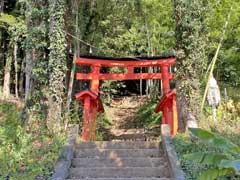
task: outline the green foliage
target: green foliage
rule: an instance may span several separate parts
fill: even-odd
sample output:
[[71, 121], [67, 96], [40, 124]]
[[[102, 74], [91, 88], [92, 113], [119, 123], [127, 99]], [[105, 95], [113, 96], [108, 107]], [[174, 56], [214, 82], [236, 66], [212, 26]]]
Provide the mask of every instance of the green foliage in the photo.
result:
[[226, 17], [229, 12], [231, 7], [232, 7], [231, 13], [231, 17], [227, 28], [222, 47], [220, 51], [219, 57], [217, 61], [217, 66], [214, 72], [216, 77], [220, 80], [233, 86], [239, 86], [239, 71], [240, 73], [239, 66], [239, 52], [238, 48], [240, 44], [239, 45], [240, 30], [239, 26], [240, 20], [239, 21], [240, 9], [240, 5], [239, 1], [231, 0], [223, 0], [219, 1], [213, 0], [208, 2], [211, 9], [209, 12], [208, 21], [207, 20], [208, 26], [208, 36], [210, 41], [208, 48], [210, 57], [216, 49], [216, 47], [222, 35], [222, 29], [224, 24], [226, 20]]
[[200, 151], [203, 152], [209, 151], [209, 150], [205, 145], [198, 141], [196, 142], [191, 141], [191, 140], [187, 134], [177, 134], [173, 139], [174, 144], [176, 151], [178, 154], [179, 159], [181, 163], [181, 168], [184, 170], [186, 177], [187, 180], [195, 180], [200, 172], [205, 171], [208, 169], [208, 166], [201, 164], [195, 161], [191, 161], [184, 158], [184, 155], [191, 153], [195, 153]]
[[110, 140], [111, 138], [111, 136], [109, 132], [108, 132], [110, 127], [112, 124], [111, 125], [111, 120], [109, 120], [105, 113], [101, 113], [97, 115], [97, 119], [96, 136], [96, 140], [99, 141]]
[[211, 165], [211, 169], [208, 170], [202, 173], [198, 178], [200, 180], [206, 179], [209, 180], [213, 180], [220, 177], [224, 175], [240, 175], [240, 159], [239, 161], [240, 155], [239, 157], [240, 151], [240, 146], [237, 145], [233, 143], [227, 139], [216, 134], [202, 129], [196, 128], [189, 128], [190, 132], [196, 137], [211, 148], [216, 149], [215, 151], [209, 152], [203, 152], [188, 154], [184, 156], [184, 158], [195, 161], [199, 163], [204, 164]]
[[[238, 135], [236, 135], [237, 131], [237, 127], [239, 127], [240, 123], [240, 115], [239, 117], [240, 111], [240, 105], [238, 97], [238, 95], [236, 94], [234, 95], [236, 100], [228, 99], [227, 101], [220, 103], [217, 109], [216, 116], [217, 114], [217, 122], [213, 122], [212, 108], [207, 106], [204, 108], [205, 114], [206, 119], [202, 121], [201, 126], [205, 128], [209, 128], [209, 126], [213, 127], [223, 134], [228, 134], [233, 137], [235, 136], [237, 140]], [[239, 143], [235, 142], [239, 145]]]
[[220, 177], [227, 175], [232, 174], [232, 171], [229, 169], [223, 169], [211, 168], [213, 169], [209, 169], [203, 172], [197, 179], [200, 180], [214, 180]]
[[49, 179], [54, 163], [58, 156], [59, 151], [62, 146], [64, 139], [64, 135], [53, 135], [48, 132], [45, 128], [34, 125], [31, 128], [31, 130], [27, 127], [23, 125], [19, 119], [21, 109], [17, 108], [15, 104], [9, 103], [1, 102], [0, 107], [0, 173], [0, 179], [6, 179], [8, 175], [9, 179], [18, 180], [16, 179], [25, 180], [33, 180], [37, 177], [45, 179]]
[[216, 134], [202, 129], [195, 128], [191, 128], [189, 129], [193, 135], [197, 137], [203, 142], [213, 147], [220, 149], [226, 153], [238, 154], [240, 151], [240, 147], [234, 144], [230, 141], [227, 139]]
[[179, 81], [179, 85], [177, 85], [177, 90], [179, 97], [185, 100], [187, 104], [188, 111], [192, 112], [194, 116], [198, 117], [200, 108], [199, 109], [201, 94], [201, 83], [200, 79], [203, 77], [204, 73], [207, 63], [207, 45], [208, 41], [207, 34], [207, 9], [208, 3], [203, 0], [196, 1], [180, 0], [175, 0], [174, 3], [175, 11], [176, 29], [175, 33], [176, 39], [176, 55], [178, 59], [176, 76]]
[[[111, 5], [107, 6], [107, 9], [105, 9], [105, 18], [101, 21], [99, 25], [101, 29], [105, 29], [105, 34], [101, 35], [103, 36], [102, 42], [100, 44], [101, 49], [104, 49], [103, 55], [128, 56], [133, 57], [138, 56], [145, 55], [160, 55], [171, 50], [174, 45], [174, 24], [171, 16], [173, 9], [170, 1], [160, 1], [153, 0], [147, 1], [143, 0], [138, 2], [130, 1], [118, 1], [120, 2], [110, 1]], [[132, 17], [127, 19], [127, 16]]]
[[7, 14], [1, 13], [0, 16], [0, 23], [7, 23], [5, 24], [11, 25], [15, 24], [17, 21], [17, 20], [14, 16]]
[[66, 46], [66, 42], [64, 30], [64, 24], [65, 4], [65, 0], [57, 0], [53, 1], [49, 0], [49, 7], [50, 23], [49, 27], [50, 29], [49, 34], [50, 44], [49, 48], [50, 52], [49, 57], [48, 70], [50, 78], [49, 82], [50, 90], [49, 102], [48, 122], [48, 126], [51, 130], [58, 131], [60, 130], [63, 119], [61, 112], [63, 112], [62, 108], [64, 91], [64, 77], [67, 69], [66, 64], [66, 52], [65, 48]]
[[197, 153], [192, 153], [185, 156], [183, 156], [187, 159], [194, 161], [198, 163], [213, 165], [217, 165], [222, 161], [220, 160], [226, 159], [226, 156], [222, 154], [218, 153], [210, 152], [195, 152]]
[[134, 123], [138, 124], [139, 127], [150, 128], [155, 126], [161, 124], [162, 113], [155, 113], [154, 110], [157, 105], [160, 102], [157, 100], [152, 100], [152, 101], [145, 103], [140, 107], [136, 114], [134, 118], [137, 121]]
[[[107, 103], [110, 103], [112, 95], [118, 94], [119, 93], [119, 89], [127, 87], [126, 86], [124, 82], [125, 81], [108, 80], [107, 81], [103, 81], [101, 85], [101, 90], [104, 92], [103, 99], [107, 101]], [[123, 68], [111, 67], [113, 68], [109, 68], [105, 70], [109, 73], [124, 73], [126, 70]]]

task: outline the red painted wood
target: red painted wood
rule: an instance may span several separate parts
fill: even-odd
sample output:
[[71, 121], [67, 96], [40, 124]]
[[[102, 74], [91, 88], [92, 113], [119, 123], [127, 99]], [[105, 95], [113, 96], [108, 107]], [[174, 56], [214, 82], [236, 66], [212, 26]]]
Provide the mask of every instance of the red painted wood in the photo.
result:
[[129, 66], [128, 69], [128, 74], [134, 74], [134, 67]]
[[163, 94], [167, 94], [170, 90], [169, 74], [168, 66], [166, 65], [162, 66], [161, 65], [162, 79], [163, 93]]
[[[162, 74], [160, 73], [141, 73], [127, 74], [121, 73], [117, 74], [113, 73], [115, 74], [99, 74], [98, 77], [99, 80], [131, 80], [148, 79], [162, 79]], [[79, 80], [93, 80], [95, 76], [91, 73], [87, 74], [83, 73], [77, 73], [76, 75], [76, 79]], [[172, 79], [173, 78], [173, 74], [169, 73], [168, 75], [168, 79]]]
[[163, 112], [162, 119], [162, 123], [165, 124], [169, 124], [171, 132], [171, 135], [175, 135], [177, 133], [178, 127], [177, 106], [176, 108], [176, 92], [177, 91], [173, 90], [163, 96], [160, 101], [160, 102], [155, 109], [156, 114], [157, 113], [161, 111]]
[[92, 66], [92, 80], [90, 86], [91, 87], [91, 91], [98, 95], [99, 87], [99, 79], [100, 67], [98, 66]]
[[89, 90], [85, 90], [81, 92], [76, 94], [75, 97], [77, 100], [81, 102], [84, 107], [84, 101], [86, 97], [90, 97], [91, 103], [92, 104], [97, 104], [95, 105], [97, 108], [97, 112], [104, 112], [104, 108], [101, 100], [97, 95]]
[[91, 101], [89, 96], [86, 96], [84, 100], [84, 104], [83, 119], [82, 134], [82, 140], [89, 140], [90, 138], [90, 129], [91, 125], [90, 123], [91, 119], [90, 108], [91, 110], [91, 106], [90, 102], [91, 104], [90, 100]]
[[147, 67], [152, 66], [169, 65], [173, 64], [177, 61], [176, 60], [175, 58], [169, 58], [158, 60], [142, 60], [142, 59], [138, 61], [132, 61], [132, 59], [129, 59], [129, 61], [108, 60], [100, 59], [82, 58], [83, 57], [76, 59], [76, 63], [77, 65], [92, 66], [109, 66], [126, 67], [130, 66], [139, 67]]
[[104, 112], [104, 110], [102, 102], [98, 96], [94, 93], [88, 90], [85, 90], [81, 92], [76, 94], [75, 96], [77, 100], [81, 102], [84, 108], [83, 115], [82, 135], [82, 140], [95, 140], [96, 132], [96, 117], [97, 111], [100, 112]]
[[89, 126], [90, 128], [88, 140], [93, 141], [95, 140], [96, 136], [96, 122], [97, 108], [97, 104], [95, 103], [91, 103], [90, 116], [90, 124], [89, 122], [90, 126]]
[[[127, 80], [150, 79], [162, 79], [163, 91], [164, 95], [155, 110], [155, 112], [163, 111], [162, 123], [170, 125], [172, 135], [176, 134], [178, 126], [177, 114], [176, 105], [176, 91], [170, 91], [170, 81], [173, 77], [173, 74], [169, 73], [168, 69], [170, 65], [175, 63], [176, 59], [174, 58], [169, 58], [158, 60], [146, 60], [132, 61], [130, 58], [129, 61], [97, 59], [81, 58], [76, 59], [76, 64], [81, 65], [91, 66], [92, 72], [87, 74], [83, 73], [76, 73], [76, 79], [81, 80], [90, 80], [90, 87], [91, 91], [87, 90], [77, 94], [75, 98], [81, 101], [84, 107], [83, 119], [82, 140], [95, 140], [96, 132], [96, 116], [97, 112], [103, 112], [104, 110], [101, 100], [98, 96], [99, 90], [99, 80]], [[127, 73], [111, 74], [104, 74], [100, 73], [100, 68], [103, 66], [108, 66], [127, 67], [128, 71]], [[134, 73], [134, 67], [154, 67], [161, 67], [161, 73]]]
[[96, 100], [98, 98], [97, 95], [92, 92], [88, 90], [83, 90], [85, 91], [82, 91], [76, 94], [75, 97], [76, 99], [80, 101], [80, 100], [84, 100], [87, 96], [91, 98], [89, 99], [93, 99]]

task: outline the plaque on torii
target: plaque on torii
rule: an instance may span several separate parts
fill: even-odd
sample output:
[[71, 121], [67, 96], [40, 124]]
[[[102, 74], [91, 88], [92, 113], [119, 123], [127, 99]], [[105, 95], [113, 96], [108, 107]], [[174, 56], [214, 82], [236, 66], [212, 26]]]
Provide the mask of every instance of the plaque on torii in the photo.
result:
[[[171, 125], [170, 126], [172, 136], [176, 134], [178, 127], [177, 113], [176, 106], [176, 94], [175, 90], [170, 90], [170, 80], [173, 79], [173, 74], [169, 71], [169, 67], [176, 62], [176, 58], [172, 57], [153, 57], [125, 58], [92, 57], [88, 56], [76, 58], [75, 64], [82, 66], [91, 66], [91, 73], [76, 73], [76, 80], [90, 80], [90, 88], [80, 92], [75, 95], [76, 99], [82, 103], [83, 107], [83, 115], [82, 136], [82, 140], [88, 140], [92, 141], [95, 140], [96, 132], [96, 114], [99, 112], [104, 112], [103, 105], [99, 95], [99, 86], [101, 80], [137, 80], [158, 79], [162, 79], [163, 95], [159, 103], [155, 109], [155, 112], [160, 112], [161, 110], [163, 114], [162, 119], [162, 123]], [[127, 68], [127, 73], [100, 73], [101, 67], [123, 67]], [[145, 73], [137, 73], [133, 70], [136, 68], [142, 68], [145, 67], [159, 67], [161, 72]]]

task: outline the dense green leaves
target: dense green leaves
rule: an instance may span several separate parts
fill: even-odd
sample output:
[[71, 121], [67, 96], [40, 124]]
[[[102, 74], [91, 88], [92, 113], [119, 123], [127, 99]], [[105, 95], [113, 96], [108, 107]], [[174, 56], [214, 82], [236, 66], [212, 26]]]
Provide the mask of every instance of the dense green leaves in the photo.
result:
[[230, 20], [229, 21], [228, 27], [225, 34], [223, 43], [217, 63], [217, 67], [215, 69], [215, 73], [218, 79], [233, 86], [239, 86], [239, 63], [239, 53], [238, 49], [240, 41], [240, 25], [239, 27], [240, 22], [239, 18], [240, 14], [240, 2], [233, 0], [220, 0], [222, 1], [210, 0], [209, 3], [210, 8], [208, 20], [208, 35], [210, 42], [208, 49], [209, 53], [211, 56], [215, 50], [219, 40], [221, 38], [222, 34], [223, 27], [226, 20], [226, 17], [232, 7]]
[[17, 22], [17, 20], [14, 16], [7, 14], [0, 14], [0, 23], [7, 23], [8, 25], [12, 25]]
[[[175, 32], [176, 43], [175, 46], [176, 55], [178, 60], [177, 63], [177, 69], [176, 76], [178, 81], [177, 84], [178, 100], [177, 98], [179, 104], [184, 104], [184, 108], [187, 113], [191, 113], [196, 119], [200, 118], [200, 108], [199, 108], [201, 97], [201, 83], [204, 83], [200, 80], [203, 78], [204, 72], [206, 68], [207, 62], [207, 46], [208, 42], [207, 31], [207, 12], [208, 2], [201, 0], [197, 1], [179, 0], [174, 0], [174, 6], [175, 10], [174, 11], [176, 27]], [[179, 114], [180, 120], [181, 121], [187, 120], [180, 117], [189, 116], [185, 114]]]
[[240, 147], [236, 145], [227, 139], [216, 134], [202, 129], [196, 128], [191, 128], [189, 129], [191, 133], [191, 134], [198, 138], [199, 138], [199, 140], [211, 147], [215, 149], [215, 151], [205, 153], [201, 152], [189, 154], [183, 156], [187, 159], [194, 161], [198, 162], [197, 163], [210, 165], [210, 166], [214, 168], [204, 171], [198, 178], [200, 180], [213, 180], [219, 177], [226, 175], [240, 175], [240, 162], [239, 157], [240, 151]]
[[195, 161], [197, 163], [213, 165], [219, 165], [222, 160], [227, 158], [226, 155], [220, 154], [221, 153], [209, 152], [195, 152], [197, 153], [193, 153], [185, 155], [184, 154], [184, 158], [190, 160]]
[[24, 124], [19, 121], [19, 117], [21, 113], [21, 109], [16, 106], [16, 104], [8, 103], [1, 102], [0, 107], [0, 173], [0, 179], [7, 179], [7, 177], [14, 180], [20, 179], [21, 180], [31, 180], [36, 178], [36, 176], [41, 177], [44, 179], [48, 179], [51, 170], [53, 166], [53, 162], [57, 159], [59, 151], [64, 141], [64, 136], [57, 136], [49, 133], [43, 128], [36, 127], [32, 126], [30, 131], [26, 128]]
[[197, 137], [203, 142], [213, 147], [219, 148], [220, 149], [227, 153], [231, 153], [238, 154], [240, 153], [240, 147], [232, 143], [232, 142], [225, 138], [213, 133], [206, 130], [201, 129], [197, 128], [189, 128], [189, 129], [193, 135]]
[[237, 160], [222, 160], [219, 166], [221, 168], [227, 168], [231, 169], [230, 168], [234, 170], [237, 175], [240, 175], [240, 159], [235, 159]]
[[216, 180], [216, 179], [225, 175], [233, 174], [231, 173], [233, 172], [229, 169], [222, 169], [212, 168], [214, 169], [210, 169], [203, 172], [197, 179], [198, 180]]
[[62, 109], [64, 90], [64, 76], [67, 69], [66, 64], [66, 52], [65, 48], [66, 42], [64, 30], [64, 24], [65, 4], [65, 0], [57, 0], [53, 1], [49, 0], [50, 25], [49, 37], [50, 41], [49, 51], [50, 49], [49, 57], [48, 70], [50, 76], [49, 80], [50, 92], [49, 100], [50, 104], [49, 105], [49, 111], [48, 113], [47, 122], [49, 129], [56, 132], [60, 130], [62, 126], [61, 126], [63, 119], [62, 114], [61, 116]]

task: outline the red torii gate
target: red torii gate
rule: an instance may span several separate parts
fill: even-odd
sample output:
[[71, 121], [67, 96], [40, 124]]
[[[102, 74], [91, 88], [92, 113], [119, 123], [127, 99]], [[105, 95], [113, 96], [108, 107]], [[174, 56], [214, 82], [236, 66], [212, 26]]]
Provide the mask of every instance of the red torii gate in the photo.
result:
[[[176, 94], [175, 90], [170, 90], [170, 81], [173, 77], [173, 74], [169, 72], [169, 67], [177, 61], [174, 57], [162, 57], [140, 58], [136, 59], [128, 58], [122, 58], [118, 59], [102, 57], [78, 57], [75, 62], [78, 65], [91, 67], [91, 73], [76, 73], [76, 80], [90, 80], [90, 89], [79, 92], [75, 96], [78, 101], [80, 101], [84, 108], [83, 116], [82, 137], [83, 140], [95, 140], [96, 122], [96, 116], [97, 112], [104, 112], [104, 109], [101, 100], [99, 96], [99, 88], [100, 80], [134, 80], [143, 79], [141, 80], [150, 79], [162, 79], [163, 95], [159, 103], [155, 109], [155, 112], [163, 111], [162, 122], [164, 124], [170, 124], [171, 134], [174, 135], [176, 134], [178, 127], [178, 123], [176, 105]], [[100, 72], [101, 67], [127, 67], [127, 73], [122, 73], [104, 74]], [[161, 72], [155, 73], [135, 73], [133, 68], [138, 68], [141, 67], [160, 67]]]

